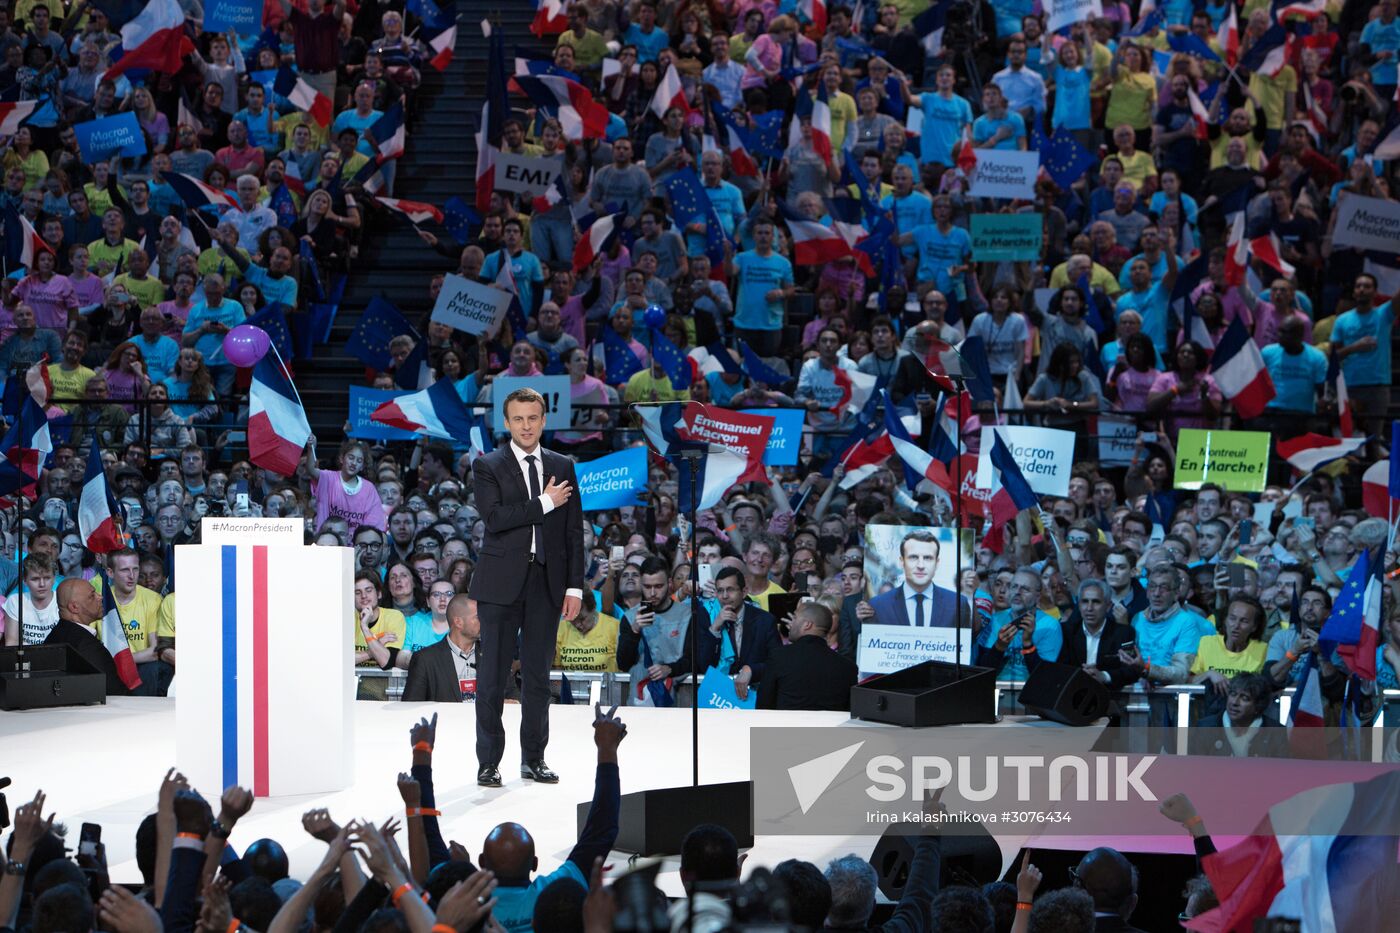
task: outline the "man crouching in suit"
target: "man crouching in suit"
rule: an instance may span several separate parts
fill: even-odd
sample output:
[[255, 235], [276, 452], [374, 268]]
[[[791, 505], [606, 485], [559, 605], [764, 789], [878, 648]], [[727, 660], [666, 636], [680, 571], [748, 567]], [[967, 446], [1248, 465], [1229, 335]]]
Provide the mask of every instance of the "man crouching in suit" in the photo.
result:
[[940, 555], [940, 543], [937, 537], [927, 530], [911, 532], [900, 543], [900, 557], [904, 579], [902, 585], [871, 599], [870, 603], [875, 612], [874, 624], [925, 627], [955, 627], [957, 608], [961, 602], [964, 619], [970, 619], [970, 611], [966, 604], [956, 593], [933, 582]]
[[[480, 632], [480, 625], [476, 602], [463, 592], [450, 599], [446, 613], [449, 628], [443, 638], [426, 648], [414, 652], [409, 664], [406, 681], [401, 700], [408, 702], [439, 702], [458, 703], [476, 698], [477, 672], [477, 656]], [[519, 699], [513, 681], [507, 683], [506, 699]]]
[[572, 460], [541, 447], [546, 411], [544, 398], [533, 389], [521, 388], [507, 395], [502, 408], [511, 443], [477, 459], [472, 466], [477, 507], [486, 529], [468, 594], [477, 601], [482, 636], [478, 662], [476, 717], [479, 785], [501, 787], [499, 764], [506, 745], [501, 715], [518, 635], [520, 643], [521, 705], [521, 776], [539, 783], [558, 783], [558, 776], [544, 763], [550, 699], [549, 674], [560, 619], [571, 620], [579, 613], [584, 577], [584, 560], [581, 507], [574, 493], [576, 478]]

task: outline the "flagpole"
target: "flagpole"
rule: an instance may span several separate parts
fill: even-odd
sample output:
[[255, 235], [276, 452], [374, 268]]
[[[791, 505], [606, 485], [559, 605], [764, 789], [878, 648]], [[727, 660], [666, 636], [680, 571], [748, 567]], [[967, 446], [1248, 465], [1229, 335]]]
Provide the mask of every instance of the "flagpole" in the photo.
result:
[[300, 397], [298, 390], [285, 362], [281, 357], [276, 347], [276, 341], [269, 340], [269, 349], [277, 360], [287, 378], [288, 383], [291, 387], [298, 404], [304, 409], [305, 407]]

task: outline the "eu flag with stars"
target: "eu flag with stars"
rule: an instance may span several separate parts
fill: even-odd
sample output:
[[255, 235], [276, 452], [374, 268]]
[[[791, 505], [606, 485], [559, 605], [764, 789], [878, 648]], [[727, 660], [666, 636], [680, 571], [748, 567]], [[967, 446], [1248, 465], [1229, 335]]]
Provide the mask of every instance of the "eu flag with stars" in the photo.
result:
[[689, 387], [691, 380], [691, 369], [688, 359], [673, 342], [668, 339], [660, 329], [651, 327], [651, 352], [655, 360], [665, 371], [674, 390], [683, 390]]
[[1155, 9], [1141, 20], [1137, 26], [1124, 32], [1122, 36], [1130, 38], [1139, 37], [1153, 30], [1166, 26], [1166, 10], [1164, 6]]
[[1041, 165], [1059, 188], [1067, 188], [1081, 177], [1096, 161], [1095, 156], [1078, 143], [1067, 129], [1057, 128], [1050, 137], [1045, 137], [1037, 128], [1033, 133], [1033, 145], [1039, 151]]
[[722, 267], [724, 260], [724, 247], [726, 240], [721, 223], [709, 197], [705, 192], [700, 178], [693, 167], [688, 166], [676, 172], [664, 183], [672, 203], [672, 213], [678, 225], [682, 227], [698, 220], [706, 224], [706, 239], [705, 252], [715, 269]]
[[773, 387], [779, 387], [791, 381], [790, 377], [785, 376], [768, 366], [752, 349], [745, 341], [739, 338], [738, 343], [743, 359], [743, 371], [752, 380]]
[[1367, 590], [1372, 581], [1371, 551], [1363, 549], [1355, 561], [1325, 623], [1319, 633], [1319, 642], [1328, 645], [1354, 645], [1360, 641], [1364, 615], [1367, 608]]
[[631, 348], [610, 326], [604, 326], [602, 333], [606, 373], [605, 380], [608, 384], [616, 386], [626, 383], [632, 376], [643, 369], [643, 365]]
[[283, 226], [289, 228], [295, 225], [299, 215], [293, 198], [286, 184], [280, 185], [274, 190], [269, 199], [268, 206], [277, 216], [279, 223]]
[[479, 220], [478, 216], [473, 208], [460, 197], [454, 196], [446, 201], [442, 206], [444, 217], [443, 225], [452, 237], [460, 243], [466, 243], [470, 238], [470, 231], [473, 224]]
[[318, 262], [310, 243], [303, 239], [299, 241], [299, 256], [312, 287], [312, 301], [323, 302], [327, 299], [321, 278]]
[[705, 347], [712, 359], [716, 360], [726, 373], [739, 376], [744, 375], [744, 371], [720, 340], [716, 340]]
[[1190, 32], [1182, 34], [1173, 34], [1168, 37], [1168, 44], [1173, 51], [1191, 56], [1206, 61], [1222, 62], [1221, 58], [1198, 36]]
[[284, 304], [273, 302], [246, 319], [245, 323], [259, 327], [267, 333], [273, 345], [283, 360], [291, 360], [293, 353], [292, 338], [285, 311]]
[[756, 153], [771, 158], [782, 158], [783, 148], [781, 132], [785, 113], [779, 109], [752, 116], [752, 133]]
[[417, 333], [400, 311], [384, 298], [376, 296], [362, 312], [358, 325], [347, 342], [346, 352], [360, 360], [368, 367], [378, 370], [387, 370], [392, 362], [389, 350], [389, 343], [395, 336], [408, 335], [418, 339]]
[[[1091, 285], [1089, 273], [1082, 274], [1076, 284], [1085, 307], [1084, 314], [1084, 321], [1098, 334], [1102, 335], [1105, 328], [1105, 323], [1101, 314], [1097, 300]], [[1102, 378], [1102, 374], [1096, 374]]]
[[454, 25], [456, 17], [455, 3], [446, 3], [446, 9], [439, 8], [432, 0], [406, 0], [405, 11], [414, 14], [422, 23], [424, 27], [431, 31], [440, 31]]

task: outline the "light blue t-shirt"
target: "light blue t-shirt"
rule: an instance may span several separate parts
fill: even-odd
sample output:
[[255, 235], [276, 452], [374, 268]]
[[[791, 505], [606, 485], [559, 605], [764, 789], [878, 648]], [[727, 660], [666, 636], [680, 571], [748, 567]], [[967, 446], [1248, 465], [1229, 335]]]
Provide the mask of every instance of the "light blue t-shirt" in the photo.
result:
[[972, 135], [975, 142], [984, 143], [991, 139], [1004, 125], [1012, 130], [1011, 135], [1000, 140], [993, 148], [1000, 150], [1016, 150], [1020, 148], [1019, 142], [1027, 137], [1025, 123], [1019, 113], [1009, 112], [1006, 116], [1000, 119], [993, 118], [986, 114], [979, 117], [973, 122]]
[[1388, 50], [1394, 53], [1387, 59], [1376, 62], [1370, 69], [1372, 80], [1377, 85], [1395, 85], [1397, 81], [1397, 56], [1400, 56], [1400, 17], [1396, 17], [1388, 24], [1384, 23], [1378, 18], [1372, 20], [1362, 29], [1361, 42], [1370, 47], [1372, 53]]
[[[1062, 647], [1063, 635], [1059, 621], [1037, 608], [1031, 635], [1031, 640], [1041, 661], [1053, 662], [1057, 660]], [[1005, 661], [997, 679], [1017, 680], [1024, 681], [1028, 673], [1023, 655], [1023, 633], [1017, 631], [1005, 651]], [[1012, 621], [1012, 609], [995, 612], [989, 624], [983, 626], [979, 641], [984, 648], [992, 647], [1002, 627]]]
[[[253, 115], [246, 107], [234, 114], [234, 119], [244, 123], [248, 130], [249, 143], [256, 147], [267, 149], [275, 147], [281, 149], [281, 135], [275, 126], [279, 114], [265, 106], [261, 114]], [[270, 114], [272, 125], [268, 126]]]
[[1175, 654], [1196, 653], [1202, 635], [1198, 620], [1202, 617], [1184, 609], [1179, 609], [1177, 613], [1161, 621], [1148, 621], [1145, 612], [1140, 612], [1134, 616], [1132, 624], [1136, 633], [1139, 653], [1144, 662], [1156, 665], [1170, 665]]
[[1373, 336], [1377, 342], [1375, 349], [1350, 354], [1341, 360], [1341, 368], [1349, 386], [1389, 385], [1391, 381], [1391, 334], [1393, 321], [1391, 303], [1387, 302], [1362, 315], [1356, 308], [1338, 316], [1331, 335], [1332, 346], [1340, 348], [1367, 336]]
[[433, 629], [431, 612], [419, 611], [407, 617], [405, 637], [402, 649], [414, 652], [420, 651], [434, 644], [446, 636], [446, 631], [437, 634]]
[[383, 117], [383, 113], [377, 110], [373, 110], [366, 116], [361, 116], [352, 108], [339, 114], [333, 123], [330, 135], [333, 141], [345, 129], [354, 129], [360, 137], [357, 143], [357, 151], [367, 156], [374, 156], [376, 150], [364, 139], [364, 131], [372, 126]]
[[[527, 316], [533, 307], [533, 294], [535, 286], [544, 282], [543, 268], [538, 257], [528, 250], [523, 250], [517, 255], [510, 258], [512, 275], [516, 285], [518, 297], [523, 311]], [[483, 264], [480, 276], [482, 281], [493, 282], [500, 273], [502, 257], [506, 255], [505, 250], [501, 249], [488, 256]]]
[[[915, 232], [919, 226], [931, 225], [933, 221], [930, 198], [919, 191], [911, 191], [907, 196], [899, 197], [893, 194], [886, 195], [879, 203], [883, 210], [893, 210], [896, 232], [900, 234]], [[901, 247], [901, 254], [906, 258], [913, 258], [916, 254], [916, 246], [911, 243]]]
[[963, 127], [973, 122], [973, 113], [970, 103], [964, 98], [956, 94], [947, 99], [936, 93], [923, 93], [919, 99], [923, 113], [923, 127], [919, 142], [922, 162], [953, 165], [952, 148], [962, 137]]
[[1167, 346], [1168, 294], [1160, 280], [1143, 292], [1129, 290], [1122, 293], [1117, 300], [1115, 310], [1115, 318], [1125, 310], [1136, 310], [1143, 318], [1142, 330], [1151, 340], [1161, 354]]
[[918, 258], [917, 277], [920, 282], [934, 282], [937, 289], [945, 294], [951, 291], [951, 278], [947, 270], [952, 266], [962, 264], [971, 257], [971, 239], [967, 231], [957, 226], [951, 226], [946, 234], [940, 231], [936, 223], [917, 227], [913, 232], [914, 242]]
[[1055, 88], [1055, 98], [1053, 118], [1053, 128], [1064, 128], [1072, 130], [1086, 130], [1092, 127], [1090, 108], [1090, 87], [1093, 75], [1088, 68], [1067, 69], [1057, 65], [1053, 69]]
[[[729, 182], [721, 180], [716, 187], [701, 186], [714, 207], [722, 229], [727, 236], [732, 238], [736, 229], [745, 217], [743, 197], [738, 188]], [[706, 235], [686, 231], [685, 236], [688, 255], [692, 257], [705, 254], [706, 246]]]
[[[201, 301], [192, 307], [183, 332], [189, 334], [198, 330], [204, 323], [212, 321], [221, 323], [231, 328], [244, 322], [246, 315], [241, 304], [229, 298], [225, 297], [218, 307], [210, 307], [206, 301]], [[203, 354], [206, 365], [211, 367], [230, 365], [223, 353], [222, 345], [224, 334], [207, 332], [197, 340], [195, 347]]]
[[794, 284], [792, 264], [784, 257], [774, 252], [764, 258], [755, 251], [745, 251], [736, 256], [734, 262], [737, 286], [734, 325], [739, 328], [754, 330], [780, 330], [784, 322], [783, 300], [770, 301], [766, 296], [768, 291]]
[[141, 353], [148, 376], [154, 382], [160, 382], [173, 371], [178, 360], [180, 347], [172, 338], [159, 334], [154, 342], [148, 342], [143, 334], [139, 334], [132, 340]]
[[294, 276], [287, 274], [274, 278], [265, 267], [251, 263], [243, 275], [245, 280], [257, 286], [267, 304], [280, 303], [288, 312], [296, 308], [298, 299], [298, 283]]
[[1301, 353], [1289, 355], [1280, 344], [1274, 343], [1266, 346], [1260, 351], [1266, 368], [1269, 372], [1276, 390], [1276, 396], [1268, 402], [1266, 408], [1273, 410], [1300, 411], [1315, 414], [1316, 388], [1325, 384], [1328, 367], [1327, 357], [1314, 346], [1303, 344]]
[[669, 34], [658, 26], [654, 26], [649, 34], [644, 32], [639, 24], [633, 22], [623, 36], [623, 45], [636, 45], [638, 54], [638, 63], [651, 62], [657, 62], [661, 51], [669, 46]]
[[537, 875], [527, 886], [521, 887], [498, 886], [495, 890], [496, 905], [492, 910], [492, 916], [509, 933], [522, 933], [532, 930], [534, 905], [541, 892], [553, 882], [562, 879], [572, 879], [587, 889], [588, 881], [578, 867], [571, 861], [566, 861], [563, 865], [548, 875]]

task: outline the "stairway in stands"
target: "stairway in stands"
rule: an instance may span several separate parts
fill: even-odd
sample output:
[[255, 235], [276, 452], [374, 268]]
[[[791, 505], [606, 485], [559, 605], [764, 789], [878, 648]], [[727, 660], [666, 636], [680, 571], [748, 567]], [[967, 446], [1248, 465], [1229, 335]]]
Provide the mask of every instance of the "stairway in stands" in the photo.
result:
[[[421, 241], [412, 226], [397, 216], [378, 221], [367, 234], [350, 274], [348, 285], [328, 344], [318, 347], [315, 359], [299, 365], [297, 383], [313, 430], [325, 451], [343, 438], [349, 385], [363, 383], [364, 364], [345, 353], [345, 345], [371, 298], [382, 294], [415, 323], [429, 307], [427, 288], [432, 275], [445, 270], [450, 264]], [[472, 201], [476, 159], [475, 135], [480, 108], [485, 93], [487, 42], [480, 29], [481, 12], [471, 4], [461, 4], [455, 58], [445, 75], [425, 66], [416, 116], [410, 130], [405, 155], [399, 160], [394, 196], [440, 206], [454, 196]], [[529, 0], [498, 0], [491, 8], [491, 18], [503, 29], [508, 57], [515, 47], [529, 48], [535, 42], [527, 30], [536, 6]], [[445, 231], [430, 222], [425, 228], [440, 235]]]

